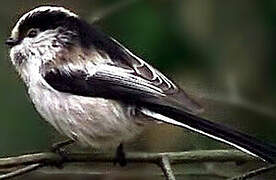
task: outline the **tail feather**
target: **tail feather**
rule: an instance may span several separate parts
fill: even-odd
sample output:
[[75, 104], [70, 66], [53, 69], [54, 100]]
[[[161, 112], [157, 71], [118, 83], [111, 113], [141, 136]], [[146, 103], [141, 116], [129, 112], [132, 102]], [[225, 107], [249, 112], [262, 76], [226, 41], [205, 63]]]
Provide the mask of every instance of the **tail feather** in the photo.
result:
[[260, 158], [265, 161], [271, 163], [276, 163], [276, 146], [271, 144], [266, 143], [255, 138], [237, 131], [231, 129], [227, 127], [220, 124], [214, 123], [199, 117], [180, 110], [169, 107], [156, 105], [147, 106], [147, 109], [143, 108], [140, 111], [146, 115], [167, 123], [186, 128], [204, 135], [224, 143], [234, 147], [244, 152], [256, 157]]

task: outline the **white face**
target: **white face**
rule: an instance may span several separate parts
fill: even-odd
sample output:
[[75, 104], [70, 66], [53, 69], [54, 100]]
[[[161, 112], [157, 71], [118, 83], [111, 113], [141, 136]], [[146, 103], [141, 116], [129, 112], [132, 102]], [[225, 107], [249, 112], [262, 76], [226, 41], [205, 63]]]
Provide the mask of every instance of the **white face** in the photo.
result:
[[58, 27], [57, 29], [53, 30], [47, 30], [42, 32], [38, 32], [36, 36], [34, 37], [28, 37], [28, 36], [22, 39], [20, 43], [12, 47], [10, 51], [10, 55], [13, 66], [14, 64], [19, 71], [26, 63], [39, 65], [55, 60], [55, 59], [57, 55], [64, 48], [64, 43], [71, 41], [69, 36], [64, 36], [64, 34], [60, 34], [59, 29]]
[[14, 44], [10, 44], [11, 48], [10, 53], [10, 57], [13, 64], [19, 72], [23, 68], [26, 63], [30, 63], [38, 65], [38, 66], [48, 61], [52, 61], [56, 56], [57, 53], [60, 52], [63, 47], [64, 43], [66, 43], [70, 41], [71, 36], [73, 32], [65, 32], [68, 34], [66, 35], [60, 26], [55, 28], [41, 30], [40, 28], [37, 28], [35, 23], [33, 26], [29, 24], [27, 28], [20, 32], [20, 28], [25, 25], [28, 18], [32, 16], [37, 16], [39, 19], [39, 13], [43, 13], [48, 12], [46, 13], [57, 12], [64, 13], [66, 16], [71, 17], [69, 16], [78, 17], [75, 14], [61, 7], [43, 6], [45, 7], [40, 7], [30, 11], [22, 16], [18, 21], [14, 27], [11, 33], [10, 40], [15, 42]]

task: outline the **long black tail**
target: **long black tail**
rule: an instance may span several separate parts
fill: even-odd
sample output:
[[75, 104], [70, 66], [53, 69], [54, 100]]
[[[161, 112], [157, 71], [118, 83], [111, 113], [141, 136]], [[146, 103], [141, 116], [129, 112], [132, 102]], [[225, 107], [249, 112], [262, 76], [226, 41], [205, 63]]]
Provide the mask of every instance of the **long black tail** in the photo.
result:
[[232, 146], [242, 151], [257, 157], [261, 158], [261, 159], [270, 163], [276, 163], [276, 146], [271, 144], [266, 143], [255, 138], [237, 131], [231, 129], [227, 127], [220, 124], [214, 123], [199, 117], [170, 107], [155, 105], [151, 105], [146, 107], [148, 108], [140, 110], [145, 114], [161, 121], [178, 126], [186, 128], [204, 135], [227, 144]]

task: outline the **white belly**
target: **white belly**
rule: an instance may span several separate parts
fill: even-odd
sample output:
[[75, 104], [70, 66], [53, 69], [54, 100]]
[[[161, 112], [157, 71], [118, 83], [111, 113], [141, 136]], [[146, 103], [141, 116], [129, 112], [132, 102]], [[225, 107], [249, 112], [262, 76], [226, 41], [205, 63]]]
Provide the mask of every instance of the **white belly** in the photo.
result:
[[60, 133], [64, 134], [70, 138], [80, 142], [85, 145], [89, 145], [95, 148], [107, 148], [116, 146], [120, 143], [125, 142], [141, 131], [142, 126], [131, 112], [133, 108], [125, 106], [115, 101], [101, 98], [94, 98], [78, 96], [65, 93], [61, 93], [53, 89], [41, 84], [37, 84], [29, 87], [28, 92], [35, 107], [42, 117], [55, 127]]

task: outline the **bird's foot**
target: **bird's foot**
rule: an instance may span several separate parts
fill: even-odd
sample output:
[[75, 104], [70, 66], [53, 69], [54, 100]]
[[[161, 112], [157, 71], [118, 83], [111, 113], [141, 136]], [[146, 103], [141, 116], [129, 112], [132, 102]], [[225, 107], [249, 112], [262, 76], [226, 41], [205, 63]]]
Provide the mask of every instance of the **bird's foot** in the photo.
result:
[[67, 140], [59, 142], [53, 144], [50, 149], [52, 151], [50, 152], [60, 153], [58, 152], [63, 150], [62, 149], [64, 150], [66, 146], [70, 145], [70, 144], [74, 143], [74, 141], [70, 139], [71, 140]]
[[122, 167], [126, 166], [127, 164], [126, 156], [123, 148], [123, 144], [120, 144], [117, 148], [115, 157], [114, 161], [114, 165], [118, 164], [117, 163]]
[[50, 151], [55, 153], [59, 155], [61, 157], [60, 161], [55, 162], [54, 165], [55, 166], [58, 168], [62, 169], [63, 167], [63, 163], [65, 159], [66, 161], [67, 155], [66, 146], [70, 145], [71, 144], [75, 142], [72, 140], [66, 140], [64, 141], [63, 141], [55, 143], [51, 146]]

